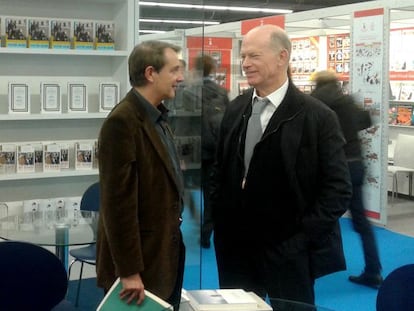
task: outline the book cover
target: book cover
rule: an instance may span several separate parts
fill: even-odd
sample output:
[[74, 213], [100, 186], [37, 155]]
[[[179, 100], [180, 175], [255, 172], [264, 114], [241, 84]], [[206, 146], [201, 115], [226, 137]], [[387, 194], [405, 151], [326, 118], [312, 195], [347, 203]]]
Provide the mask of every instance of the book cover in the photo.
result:
[[128, 304], [124, 301], [119, 298], [119, 294], [122, 288], [122, 286], [119, 277], [114, 283], [97, 308], [97, 311], [122, 311], [126, 310], [131, 311], [135, 310], [138, 311], [158, 311], [173, 310], [172, 306], [166, 302], [150, 292], [145, 289], [145, 298], [142, 304], [138, 305], [135, 303]]
[[29, 144], [24, 144], [26, 145], [18, 145], [17, 148], [17, 173], [34, 173], [35, 171], [34, 153], [34, 149], [33, 145]]
[[65, 143], [61, 143], [63, 144], [60, 144], [60, 157], [61, 155], [60, 161], [60, 165], [61, 169], [69, 169], [70, 166], [69, 161], [69, 144]]
[[43, 170], [43, 145], [40, 141], [39, 143], [34, 143], [32, 144], [34, 148], [34, 156], [35, 172], [42, 172]]
[[0, 173], [5, 174], [11, 174], [16, 173], [16, 145], [14, 144], [4, 144], [0, 145]]
[[397, 106], [397, 124], [400, 125], [405, 125], [409, 126], [411, 125], [411, 121], [413, 108], [411, 105], [399, 105], [401, 106]]
[[93, 167], [93, 142], [76, 142], [75, 145], [75, 169], [80, 170], [85, 170], [92, 169]]
[[113, 22], [108, 22], [100, 21], [95, 23], [95, 49], [100, 50], [115, 50], [115, 43], [114, 39], [115, 29], [115, 23]]
[[44, 149], [43, 153], [44, 157], [43, 163], [44, 163], [43, 171], [46, 172], [56, 172], [60, 171], [60, 157], [61, 159], [60, 150], [60, 144], [54, 143], [44, 144]]
[[62, 19], [54, 19], [50, 21], [50, 47], [56, 49], [70, 49], [71, 47], [72, 20]]
[[245, 291], [241, 289], [218, 289], [216, 290], [188, 290], [187, 294], [191, 304], [195, 311], [208, 311], [215, 310], [219, 311], [229, 310], [240, 311], [244, 310], [249, 311], [257, 309], [257, 303], [255, 299]]
[[5, 46], [15, 48], [26, 48], [27, 44], [27, 19], [23, 17], [5, 17]]
[[39, 19], [29, 18], [28, 23], [28, 48], [35, 48], [48, 49], [50, 41], [50, 19]]
[[94, 46], [94, 25], [93, 21], [74, 21], [73, 32], [73, 48], [76, 49], [88, 50], [92, 50]]

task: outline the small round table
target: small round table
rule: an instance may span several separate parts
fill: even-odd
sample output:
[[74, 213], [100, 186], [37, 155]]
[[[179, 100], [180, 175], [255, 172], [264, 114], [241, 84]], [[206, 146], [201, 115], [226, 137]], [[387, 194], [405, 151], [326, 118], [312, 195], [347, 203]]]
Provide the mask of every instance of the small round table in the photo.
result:
[[19, 215], [8, 216], [0, 219], [0, 238], [6, 240], [21, 241], [28, 242], [42, 246], [54, 246], [57, 255], [64, 265], [66, 269], [68, 268], [69, 246], [84, 245], [95, 243], [96, 239], [98, 212], [84, 211], [80, 211], [75, 215], [70, 217], [63, 215], [60, 217], [51, 217], [41, 212], [30, 212]]

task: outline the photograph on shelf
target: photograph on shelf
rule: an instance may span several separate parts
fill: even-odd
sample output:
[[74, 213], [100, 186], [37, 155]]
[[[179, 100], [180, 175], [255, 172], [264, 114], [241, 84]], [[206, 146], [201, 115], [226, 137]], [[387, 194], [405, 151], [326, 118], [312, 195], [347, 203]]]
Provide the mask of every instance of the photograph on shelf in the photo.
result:
[[44, 157], [43, 163], [44, 163], [43, 171], [46, 172], [59, 172], [60, 170], [60, 161], [61, 157], [60, 152], [60, 144], [56, 143], [48, 143], [44, 144], [44, 149], [43, 153]]
[[69, 144], [67, 143], [61, 143], [60, 146], [60, 168], [63, 169], [69, 169], [70, 166], [69, 161], [70, 156], [69, 149]]
[[16, 144], [5, 143], [0, 145], [0, 173], [3, 174], [12, 174], [16, 173]]
[[77, 20], [73, 22], [73, 49], [90, 50], [94, 49], [94, 23], [93, 21], [83, 20]]
[[41, 113], [62, 113], [62, 106], [61, 102], [62, 98], [60, 83], [48, 82], [41, 82], [40, 87], [41, 109]]
[[48, 49], [50, 44], [50, 19], [30, 18], [28, 20], [28, 41], [27, 46], [30, 48], [35, 48]]
[[27, 18], [23, 17], [5, 17], [5, 47], [16, 48], [27, 48]]
[[75, 169], [78, 170], [88, 170], [93, 168], [93, 149], [94, 143], [92, 142], [76, 142], [75, 145]]
[[104, 83], [99, 83], [99, 110], [100, 112], [104, 112], [112, 110], [118, 103], [120, 98], [120, 83], [118, 82], [102, 82]]
[[30, 88], [27, 83], [9, 82], [8, 87], [8, 101], [9, 113], [25, 113], [30, 114]]
[[34, 173], [35, 171], [34, 149], [33, 145], [29, 144], [19, 144], [17, 147], [17, 173]]
[[81, 82], [68, 82], [67, 92], [68, 96], [68, 112], [87, 112], [88, 110], [88, 92], [87, 85]]
[[95, 22], [95, 49], [98, 50], [115, 50], [115, 40], [114, 42], [115, 35], [114, 37], [115, 31], [115, 23], [113, 22], [99, 21]]
[[71, 47], [72, 20], [63, 19], [52, 19], [50, 22], [50, 47], [54, 49], [70, 49]]

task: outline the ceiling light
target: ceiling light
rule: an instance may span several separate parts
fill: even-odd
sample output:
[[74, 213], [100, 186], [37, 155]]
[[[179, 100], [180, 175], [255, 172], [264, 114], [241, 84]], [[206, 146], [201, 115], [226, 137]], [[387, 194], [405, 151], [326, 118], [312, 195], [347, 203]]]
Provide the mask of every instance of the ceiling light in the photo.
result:
[[139, 23], [140, 22], [146, 23], [144, 22], [151, 23], [162, 23], [181, 24], [187, 24], [206, 25], [215, 25], [220, 24], [220, 22], [214, 21], [193, 20], [176, 20], [158, 19], [139, 19]]
[[153, 34], [165, 33], [167, 31], [157, 30], [146, 30], [140, 29], [139, 31], [140, 33]]
[[151, 2], [145, 1], [140, 1], [138, 5], [147, 6], [151, 6], [155, 7], [157, 6], [161, 7], [182, 8], [192, 9], [211, 10], [233, 11], [248, 12], [268, 13], [281, 14], [288, 14], [293, 12], [292, 10], [280, 9], [259, 8], [245, 7], [226, 6], [208, 5], [194, 5], [190, 4], [172, 3]]

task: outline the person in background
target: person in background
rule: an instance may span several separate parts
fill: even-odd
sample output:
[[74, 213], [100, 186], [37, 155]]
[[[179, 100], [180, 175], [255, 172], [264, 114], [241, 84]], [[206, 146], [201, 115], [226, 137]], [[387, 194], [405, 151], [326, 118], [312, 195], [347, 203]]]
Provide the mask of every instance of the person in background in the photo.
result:
[[197, 57], [195, 60], [195, 70], [197, 75], [202, 75], [201, 87], [190, 87], [184, 90], [183, 97], [185, 101], [197, 101], [201, 102], [201, 158], [202, 162], [201, 169], [201, 183], [203, 195], [203, 213], [200, 243], [203, 248], [210, 248], [210, 241], [214, 226], [211, 213], [210, 202], [210, 178], [214, 161], [219, 132], [220, 124], [225, 110], [229, 103], [227, 90], [217, 84], [214, 79], [214, 75], [216, 71], [216, 61], [209, 55], [205, 54]]
[[362, 191], [365, 169], [361, 152], [361, 143], [358, 134], [358, 132], [371, 126], [371, 120], [368, 112], [361, 109], [355, 104], [352, 96], [348, 95], [344, 95], [334, 72], [325, 70], [315, 73], [312, 78], [317, 85], [311, 95], [321, 100], [337, 114], [346, 142], [344, 149], [348, 164], [351, 177], [353, 192], [352, 198], [349, 207], [351, 213], [354, 230], [360, 235], [364, 256], [365, 264], [365, 268], [361, 275], [348, 277], [350, 281], [359, 284], [377, 288], [382, 284], [383, 279], [381, 275], [381, 265], [376, 240], [370, 223], [367, 217], [363, 202]]
[[[211, 202], [214, 224], [214, 240], [220, 288], [241, 288], [255, 292], [262, 297], [279, 298], [314, 304], [314, 279], [346, 268], [338, 220], [346, 210], [351, 196], [351, 186], [348, 168], [343, 149], [345, 142], [335, 113], [318, 100], [299, 91], [288, 77], [288, 68], [291, 51], [291, 42], [285, 31], [275, 25], [264, 25], [252, 29], [244, 36], [241, 47], [242, 68], [252, 89], [234, 99], [228, 107], [222, 120], [212, 180]], [[250, 139], [254, 118], [259, 119], [260, 138], [257, 144]], [[256, 117], [251, 114], [259, 102], [266, 103]], [[272, 299], [273, 308], [279, 309], [280, 305]]]
[[108, 116], [101, 128], [99, 139], [99, 161], [101, 201], [97, 241], [97, 257], [96, 266], [98, 286], [107, 291], [118, 276], [123, 286], [120, 297], [128, 302], [142, 303], [145, 295], [144, 287], [174, 306], [177, 311], [180, 300], [183, 277], [185, 250], [180, 229], [182, 208], [183, 182], [182, 174], [172, 136], [166, 118], [168, 111], [161, 101], [174, 97], [177, 85], [184, 79], [178, 57], [179, 48], [172, 44], [156, 41], [147, 41], [136, 46], [131, 53], [128, 61], [130, 81], [132, 88]]

